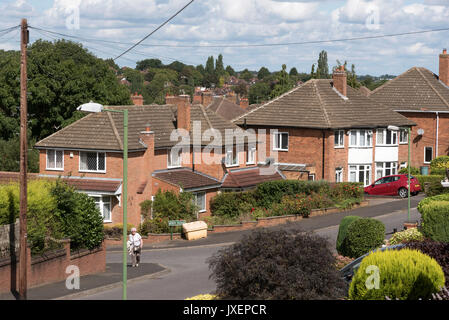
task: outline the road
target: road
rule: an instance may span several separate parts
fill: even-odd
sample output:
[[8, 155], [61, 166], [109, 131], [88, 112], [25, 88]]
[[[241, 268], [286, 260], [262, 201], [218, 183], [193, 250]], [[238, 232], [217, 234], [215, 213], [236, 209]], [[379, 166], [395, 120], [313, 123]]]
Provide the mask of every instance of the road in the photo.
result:
[[[206, 260], [219, 250], [240, 239], [246, 232], [232, 232], [208, 239], [209, 242], [215, 241], [219, 243], [208, 243], [205, 238], [203, 244], [189, 247], [169, 248], [144, 250], [142, 257], [142, 262], [151, 262], [161, 264], [171, 271], [154, 279], [148, 279], [128, 284], [128, 299], [149, 300], [174, 300], [183, 299], [203, 293], [209, 293], [215, 291], [215, 282], [209, 279], [210, 274]], [[340, 220], [347, 215], [356, 215], [375, 218], [383, 222], [386, 226], [387, 239], [391, 236], [393, 229], [402, 230], [402, 224], [407, 218], [407, 200], [394, 198], [390, 199], [373, 199], [369, 206], [341, 213], [307, 219], [297, 222], [275, 227], [273, 229], [283, 228], [309, 231], [313, 231], [320, 235], [328, 238], [331, 248], [334, 248]], [[78, 298], [91, 300], [96, 299], [121, 299], [122, 291], [121, 286], [110, 290]], [[419, 221], [419, 214], [416, 209], [417, 204], [423, 196], [412, 197], [411, 221]], [[121, 262], [122, 256], [120, 252], [107, 252], [107, 262]]]

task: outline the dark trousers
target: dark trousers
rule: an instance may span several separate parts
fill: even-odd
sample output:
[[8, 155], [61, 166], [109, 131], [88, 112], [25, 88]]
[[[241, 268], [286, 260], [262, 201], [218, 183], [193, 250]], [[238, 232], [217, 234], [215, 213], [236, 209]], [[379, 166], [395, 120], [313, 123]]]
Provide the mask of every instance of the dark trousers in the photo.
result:
[[132, 257], [132, 264], [133, 266], [139, 263], [140, 263], [141, 248], [140, 246], [138, 247], [134, 247]]

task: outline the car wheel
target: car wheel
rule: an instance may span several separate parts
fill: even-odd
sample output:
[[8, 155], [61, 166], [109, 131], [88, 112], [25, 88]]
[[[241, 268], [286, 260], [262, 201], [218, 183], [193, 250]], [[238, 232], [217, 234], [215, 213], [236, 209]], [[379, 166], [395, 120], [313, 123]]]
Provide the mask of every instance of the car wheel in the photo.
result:
[[405, 188], [400, 188], [398, 191], [398, 195], [402, 198], [404, 198], [408, 197], [408, 190]]

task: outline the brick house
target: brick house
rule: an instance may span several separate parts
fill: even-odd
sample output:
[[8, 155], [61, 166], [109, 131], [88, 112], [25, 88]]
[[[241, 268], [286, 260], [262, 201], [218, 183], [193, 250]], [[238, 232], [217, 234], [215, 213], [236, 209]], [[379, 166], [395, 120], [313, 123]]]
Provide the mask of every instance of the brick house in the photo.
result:
[[[106, 108], [129, 109], [128, 138], [128, 222], [136, 226], [141, 222], [140, 203], [153, 197], [159, 189], [178, 192], [187, 191], [194, 193], [196, 202], [199, 207], [198, 218], [209, 215], [209, 201], [220, 189], [225, 177], [234, 176], [234, 170], [244, 169], [249, 172], [258, 172], [256, 154], [253, 148], [249, 149], [247, 141], [239, 149], [236, 142], [229, 148], [221, 141], [213, 141], [217, 147], [211, 151], [206, 149], [210, 141], [203, 142], [203, 138], [210, 128], [221, 134], [224, 140], [226, 130], [242, 130], [234, 124], [199, 104], [191, 105], [189, 96], [184, 95], [176, 97], [166, 96], [166, 105], [132, 106], [115, 106]], [[121, 195], [122, 191], [123, 155], [123, 113], [102, 112], [90, 114], [61, 130], [38, 142], [35, 146], [40, 152], [40, 166], [39, 177], [56, 178], [60, 176], [75, 184], [79, 191], [87, 193], [94, 198], [104, 218], [105, 223], [122, 223]], [[181, 138], [177, 136], [171, 140], [171, 135], [177, 129], [185, 129], [193, 139], [176, 147]], [[203, 160], [206, 153], [217, 158], [219, 162], [207, 163]], [[258, 178], [253, 176], [252, 187], [267, 179], [257, 174]], [[195, 138], [194, 133], [197, 128], [200, 133], [200, 143], [193, 148]], [[282, 175], [276, 171], [269, 179], [283, 179]], [[236, 183], [235, 188], [248, 188], [247, 184], [241, 186]]]
[[[412, 130], [411, 143], [411, 166], [419, 168], [422, 166], [429, 166], [432, 159], [438, 156], [449, 155], [449, 55], [445, 49], [439, 56], [439, 76], [425, 68], [419, 67], [413, 67], [394, 79], [387, 82], [373, 91], [369, 93], [369, 98], [385, 105], [416, 123], [417, 124]], [[406, 159], [401, 165], [406, 166]]]
[[234, 119], [234, 123], [246, 129], [266, 129], [267, 143], [258, 147], [266, 148], [266, 155], [274, 154], [276, 167], [289, 179], [311, 180], [322, 179], [335, 182], [350, 181], [362, 182], [366, 185], [373, 183], [376, 178], [397, 172], [399, 164], [407, 159], [406, 129], [400, 132], [387, 130], [390, 125], [405, 128], [415, 125], [413, 121], [383, 105], [368, 98], [347, 85], [346, 71], [342, 67], [335, 71], [332, 79], [313, 79], [270, 101], [257, 107]]

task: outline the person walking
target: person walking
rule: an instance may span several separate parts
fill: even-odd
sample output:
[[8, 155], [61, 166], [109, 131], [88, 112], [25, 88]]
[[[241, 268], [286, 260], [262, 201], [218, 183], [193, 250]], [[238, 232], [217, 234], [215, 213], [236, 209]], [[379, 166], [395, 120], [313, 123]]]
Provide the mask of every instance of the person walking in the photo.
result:
[[141, 250], [143, 246], [143, 242], [142, 238], [139, 233], [138, 234], [136, 228], [132, 228], [131, 230], [131, 234], [129, 236], [128, 245], [130, 252], [132, 256], [132, 267], [138, 267], [140, 262], [140, 260]]

